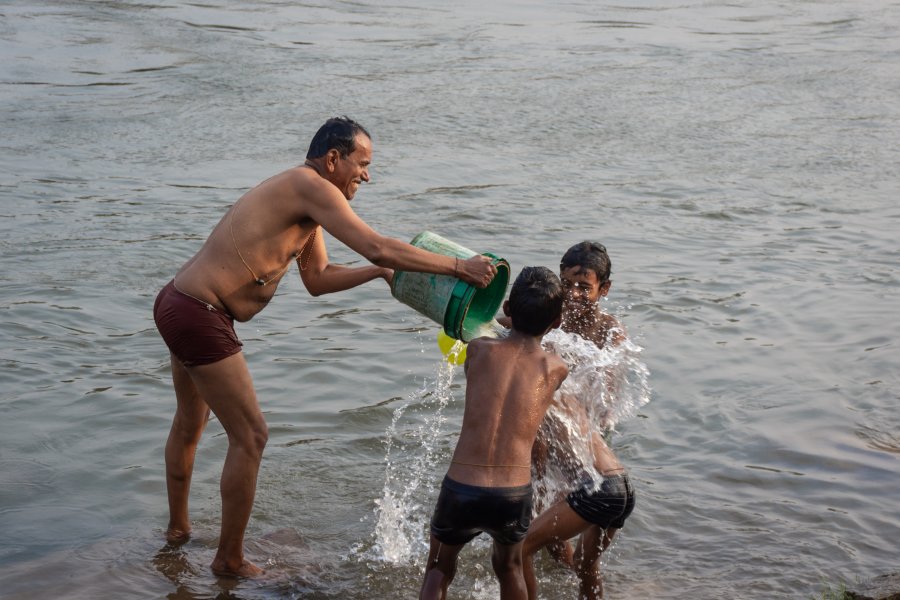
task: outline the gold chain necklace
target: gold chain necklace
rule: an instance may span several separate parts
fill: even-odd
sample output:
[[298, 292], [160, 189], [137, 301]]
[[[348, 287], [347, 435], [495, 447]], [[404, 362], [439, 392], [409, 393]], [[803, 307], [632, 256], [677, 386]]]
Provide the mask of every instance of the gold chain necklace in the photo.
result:
[[[298, 265], [301, 271], [305, 271], [308, 266], [312, 251], [311, 247], [317, 233], [318, 225], [314, 228], [309, 238], [300, 251], [293, 255], [284, 268], [273, 277], [263, 279], [257, 276], [244, 258], [236, 242], [233, 227], [234, 216], [237, 210], [237, 205], [241, 200], [240, 198], [233, 208], [230, 216], [229, 223], [230, 232], [234, 247], [241, 261], [248, 271], [256, 284], [260, 286], [265, 286], [280, 279], [290, 267], [291, 261], [300, 258]], [[307, 248], [309, 248], [306, 259], [306, 265], [303, 264], [302, 255]]]

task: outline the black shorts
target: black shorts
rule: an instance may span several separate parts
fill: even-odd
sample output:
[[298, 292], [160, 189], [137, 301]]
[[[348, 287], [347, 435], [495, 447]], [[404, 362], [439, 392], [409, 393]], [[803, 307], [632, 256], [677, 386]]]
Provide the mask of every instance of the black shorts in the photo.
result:
[[482, 532], [487, 532], [498, 544], [511, 545], [521, 542], [524, 538], [531, 520], [532, 504], [532, 484], [514, 487], [485, 487], [466, 485], [445, 476], [431, 522], [431, 532], [440, 542], [450, 545], [464, 545]]
[[594, 485], [592, 480], [583, 481], [579, 488], [567, 495], [567, 503], [581, 518], [604, 529], [611, 528], [620, 529], [635, 507], [635, 497], [633, 489], [627, 474], [622, 473], [605, 477], [599, 489], [594, 492]]

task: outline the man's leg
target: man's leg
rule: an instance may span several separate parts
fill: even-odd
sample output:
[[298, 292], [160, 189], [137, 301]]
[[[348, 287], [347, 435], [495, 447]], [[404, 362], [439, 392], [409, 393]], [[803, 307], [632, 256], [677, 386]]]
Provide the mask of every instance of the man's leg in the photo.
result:
[[492, 565], [500, 583], [500, 600], [525, 600], [529, 597], [523, 573], [522, 550], [523, 542], [511, 545], [499, 544], [495, 541], [492, 545]]
[[258, 470], [268, 437], [267, 426], [258, 405], [250, 374], [243, 353], [239, 352], [215, 363], [186, 368], [200, 395], [216, 416], [227, 433], [229, 446], [221, 478], [222, 516], [221, 533], [218, 550], [211, 566], [214, 572], [221, 575], [251, 576], [259, 574], [262, 570], [243, 558], [243, 539], [254, 501]]
[[600, 569], [600, 559], [602, 552], [607, 549], [618, 530], [611, 528], [605, 530], [595, 525], [585, 530], [581, 537], [576, 558], [576, 569], [580, 582], [579, 600], [595, 600], [603, 598], [603, 584]]
[[430, 547], [423, 583], [419, 595], [419, 600], [445, 600], [448, 588], [455, 575], [458, 555], [465, 544], [457, 545], [447, 545], [440, 542], [435, 536], [431, 534]]
[[553, 505], [534, 519], [529, 528], [523, 547], [523, 573], [528, 593], [529, 600], [535, 600], [537, 596], [537, 584], [533, 566], [534, 555], [542, 548], [549, 545], [562, 543], [590, 527], [590, 523], [583, 519], [574, 512], [565, 500], [561, 500]]
[[198, 443], [209, 416], [209, 408], [203, 400], [189, 375], [178, 359], [171, 355], [171, 368], [177, 403], [176, 411], [165, 448], [166, 478], [170, 516], [166, 537], [169, 542], [178, 543], [186, 541], [191, 531], [188, 509], [189, 492], [195, 455]]

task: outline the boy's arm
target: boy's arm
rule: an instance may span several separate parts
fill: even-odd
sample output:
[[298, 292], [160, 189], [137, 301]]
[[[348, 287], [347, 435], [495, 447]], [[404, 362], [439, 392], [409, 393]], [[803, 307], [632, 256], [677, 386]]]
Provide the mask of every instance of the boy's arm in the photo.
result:
[[532, 446], [531, 457], [534, 476], [538, 479], [544, 478], [546, 474], [552, 446], [558, 449], [561, 447], [565, 448], [570, 442], [566, 428], [562, 421], [554, 411], [558, 411], [564, 414], [568, 413], [566, 406], [567, 397], [560, 392], [554, 392], [550, 407], [545, 413]]
[[464, 373], [467, 377], [471, 360], [477, 360], [481, 343], [479, 337], [469, 341], [466, 347], [466, 358], [463, 365], [464, 369]]
[[563, 382], [568, 376], [569, 372], [569, 368], [565, 362], [558, 354], [554, 353], [553, 355], [557, 362], [556, 368], [555, 372], [558, 378], [555, 390], [559, 390], [559, 389]]
[[532, 467], [535, 475], [538, 479], [542, 479], [546, 475], [547, 460], [549, 453], [549, 433], [550, 429], [546, 427], [547, 421], [545, 420], [539, 428], [538, 432], [532, 447], [531, 454]]

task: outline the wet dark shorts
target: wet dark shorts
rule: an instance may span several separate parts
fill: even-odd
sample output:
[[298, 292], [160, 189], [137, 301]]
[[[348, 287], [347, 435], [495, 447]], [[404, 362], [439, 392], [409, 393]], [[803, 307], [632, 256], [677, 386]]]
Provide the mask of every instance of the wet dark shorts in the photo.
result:
[[482, 532], [487, 532], [498, 544], [511, 545], [523, 541], [531, 520], [532, 504], [532, 484], [514, 487], [481, 487], [462, 484], [445, 476], [431, 523], [431, 532], [440, 542], [450, 545], [464, 545]]
[[200, 300], [187, 295], [177, 290], [173, 280], [161, 290], [156, 299], [154, 306], [154, 319], [160, 334], [174, 356], [186, 366], [197, 366], [216, 362], [241, 351], [242, 343], [238, 338], [233, 327], [233, 318]]
[[581, 518], [604, 529], [611, 528], [619, 529], [623, 526], [626, 519], [634, 509], [635, 497], [633, 489], [627, 474], [622, 474], [606, 476], [598, 490], [594, 491], [593, 481], [589, 480], [583, 481], [579, 488], [567, 495], [567, 503]]

